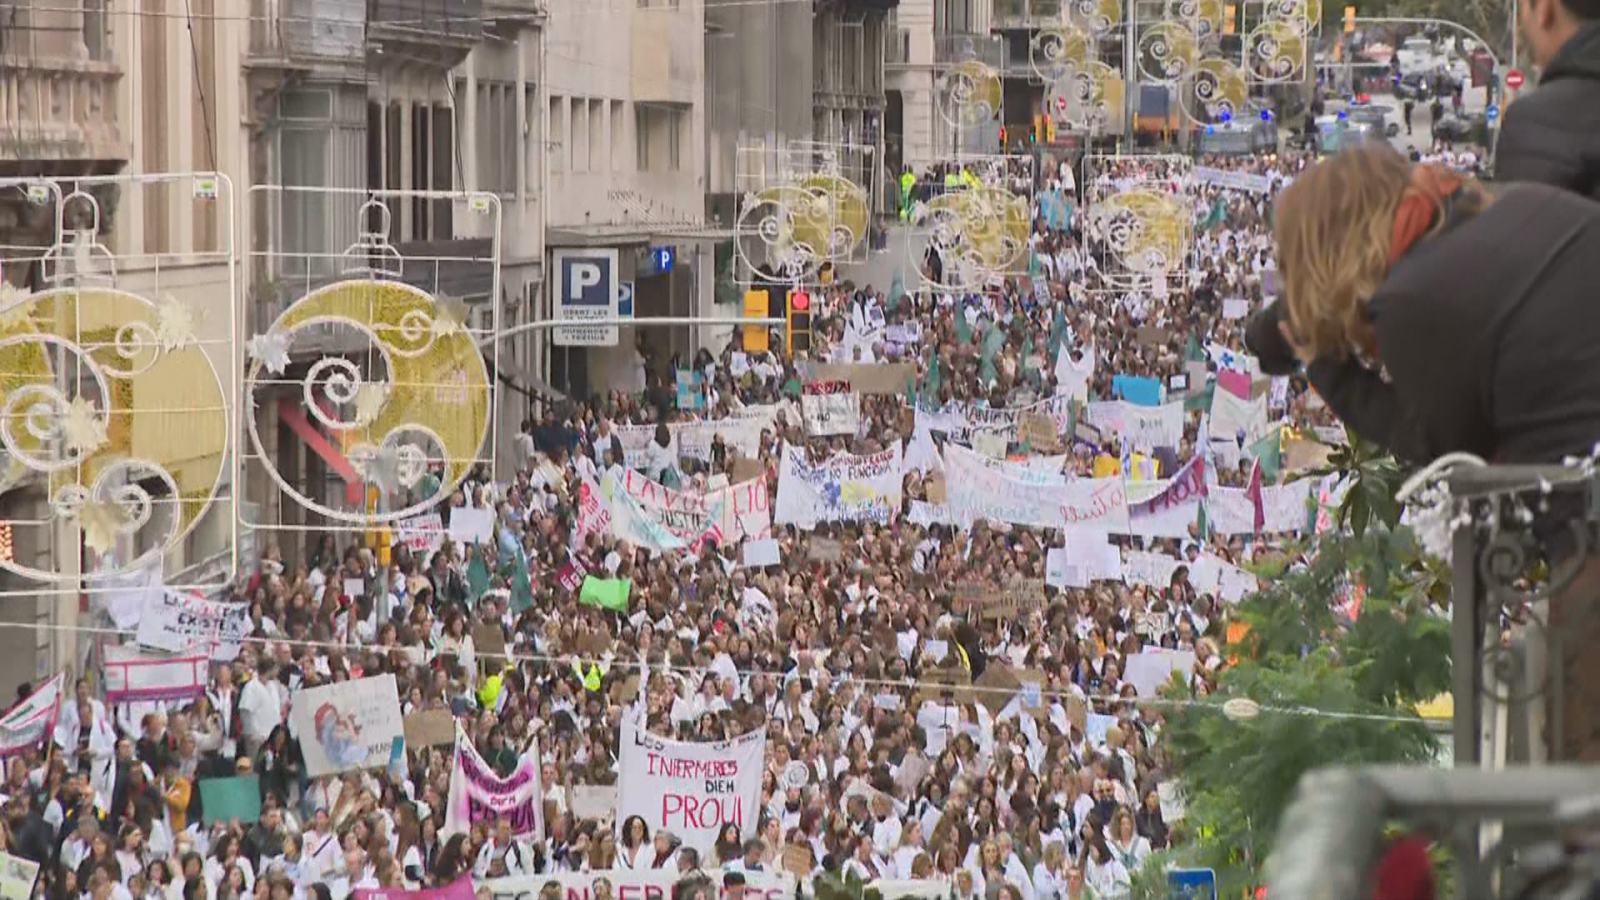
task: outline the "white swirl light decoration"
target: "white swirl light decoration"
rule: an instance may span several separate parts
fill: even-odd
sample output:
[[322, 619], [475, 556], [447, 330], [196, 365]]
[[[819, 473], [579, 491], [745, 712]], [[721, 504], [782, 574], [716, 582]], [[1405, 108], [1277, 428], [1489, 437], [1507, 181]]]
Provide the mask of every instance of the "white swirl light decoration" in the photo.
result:
[[958, 64], [944, 75], [938, 108], [947, 122], [964, 128], [991, 121], [999, 112], [1002, 88], [999, 73], [980, 61], [968, 59]]
[[1231, 61], [1215, 58], [1203, 59], [1177, 91], [1178, 104], [1186, 117], [1200, 125], [1220, 124], [1241, 117], [1247, 110], [1249, 103], [1249, 92], [1247, 78]]
[[1289, 21], [1281, 19], [1267, 19], [1251, 31], [1246, 42], [1249, 75], [1262, 82], [1275, 83], [1291, 79], [1305, 67], [1306, 39]]
[[[180, 488], [171, 472], [164, 467], [149, 460], [123, 458], [108, 464], [87, 488], [76, 481], [63, 484], [50, 495], [49, 502], [54, 516], [68, 520], [76, 520], [88, 531], [90, 514], [97, 512], [112, 522], [110, 537], [124, 538], [139, 534], [153, 519], [158, 500], [140, 483], [153, 479], [163, 483], [168, 498], [180, 497]], [[159, 559], [173, 542], [182, 536], [181, 517], [175, 510], [164, 534], [154, 536], [149, 549], [127, 563], [97, 570], [92, 577], [103, 578], [143, 568]], [[61, 578], [59, 573], [27, 566], [12, 560], [4, 563], [4, 568], [20, 575], [42, 581]]]
[[119, 367], [102, 358], [101, 363], [112, 377], [130, 377], [142, 374], [154, 366], [160, 357], [160, 341], [156, 329], [144, 321], [134, 320], [121, 325], [115, 333], [112, 349], [116, 357], [128, 363], [127, 367]]
[[1280, 22], [1302, 37], [1308, 37], [1320, 22], [1322, 6], [1320, 0], [1268, 0], [1264, 12], [1267, 20]]
[[1072, 68], [1061, 78], [1050, 84], [1047, 93], [1047, 101], [1058, 124], [1070, 128], [1087, 131], [1097, 130], [1105, 126], [1116, 103], [1120, 101], [1120, 94], [1113, 96], [1113, 88], [1121, 85], [1121, 75], [1108, 65], [1097, 61], [1093, 61], [1081, 66]]
[[1155, 83], [1172, 83], [1186, 77], [1199, 57], [1198, 37], [1181, 23], [1164, 22], [1144, 30], [1138, 41], [1136, 58], [1140, 75], [1147, 81]]
[[327, 428], [337, 431], [345, 431], [359, 427], [365, 423], [359, 415], [347, 421], [336, 418], [325, 411], [317, 395], [320, 389], [321, 396], [334, 404], [341, 406], [357, 402], [363, 389], [377, 387], [367, 382], [354, 362], [343, 357], [324, 357], [311, 365], [301, 384], [306, 411]]
[[1082, 28], [1095, 37], [1104, 36], [1121, 26], [1123, 19], [1123, 0], [1071, 0], [1064, 8], [1068, 21]]
[[1090, 36], [1074, 25], [1068, 24], [1054, 27], [1042, 28], [1034, 34], [1029, 45], [1030, 65], [1034, 74], [1045, 82], [1052, 82], [1064, 75], [1068, 68], [1081, 65], [1089, 61]]
[[[292, 303], [262, 334], [292, 337], [303, 330], [335, 324], [362, 334], [371, 344], [358, 352], [380, 357], [365, 374], [340, 358], [321, 359], [309, 369], [297, 393], [310, 399], [322, 394], [334, 401], [353, 401], [356, 407], [354, 422], [323, 415], [317, 419], [339, 434], [346, 448], [361, 444], [385, 447], [397, 434], [417, 430], [433, 435], [440, 454], [427, 462], [443, 468], [436, 490], [410, 504], [369, 512], [364, 504], [334, 507], [300, 489], [279, 471], [266, 451], [255, 415], [242, 417], [253, 452], [252, 463], [271, 479], [282, 495], [303, 508], [340, 523], [359, 528], [379, 527], [421, 513], [454, 491], [467, 479], [488, 437], [495, 396], [486, 364], [474, 336], [464, 328], [435, 329], [426, 354], [408, 355], [394, 351], [405, 338], [403, 322], [408, 312], [421, 311], [429, 322], [436, 322], [448, 304], [410, 285], [391, 280], [356, 278], [318, 288]], [[263, 360], [253, 359], [245, 375], [245, 388], [257, 403], [261, 391], [274, 383]], [[315, 417], [319, 407], [307, 402], [306, 413]]]
[[[803, 188], [786, 186], [764, 190], [758, 195], [746, 195], [736, 225], [735, 251], [748, 271], [755, 271], [766, 265], [788, 277], [806, 280], [814, 278], [824, 261], [824, 255], [812, 241], [832, 242], [832, 233], [811, 234], [806, 224], [812, 221], [813, 197]], [[749, 246], [753, 237], [756, 247]]]
[[1167, 0], [1163, 13], [1162, 20], [1180, 23], [1201, 39], [1212, 37], [1220, 31], [1224, 9], [1221, 0]]

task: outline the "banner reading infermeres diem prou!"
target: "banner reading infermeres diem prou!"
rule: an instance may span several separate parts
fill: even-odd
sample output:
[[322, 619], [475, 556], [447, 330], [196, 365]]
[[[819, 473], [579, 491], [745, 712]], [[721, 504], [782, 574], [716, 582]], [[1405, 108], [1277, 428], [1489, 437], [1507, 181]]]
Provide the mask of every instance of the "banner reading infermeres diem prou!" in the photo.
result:
[[629, 719], [622, 723], [617, 825], [619, 832], [631, 816], [641, 816], [653, 834], [663, 828], [703, 854], [711, 852], [721, 828], [731, 822], [739, 827], [741, 841], [755, 837], [759, 815], [760, 790], [766, 738], [762, 729], [723, 743], [684, 743], [664, 739], [642, 731]]

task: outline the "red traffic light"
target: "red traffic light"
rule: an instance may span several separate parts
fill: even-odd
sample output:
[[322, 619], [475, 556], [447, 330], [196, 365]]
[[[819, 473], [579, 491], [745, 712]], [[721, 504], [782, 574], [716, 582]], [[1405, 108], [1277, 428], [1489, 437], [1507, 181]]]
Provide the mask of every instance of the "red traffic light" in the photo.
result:
[[792, 295], [791, 302], [791, 309], [795, 311], [806, 311], [809, 307], [809, 297], [807, 293], [803, 292], [796, 292]]

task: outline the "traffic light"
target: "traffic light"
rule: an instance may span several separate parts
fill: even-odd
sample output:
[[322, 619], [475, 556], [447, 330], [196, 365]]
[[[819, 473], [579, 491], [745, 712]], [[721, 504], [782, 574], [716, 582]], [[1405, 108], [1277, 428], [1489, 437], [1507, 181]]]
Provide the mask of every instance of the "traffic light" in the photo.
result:
[[1054, 117], [1048, 115], [1044, 117], [1045, 125], [1045, 138], [1047, 143], [1054, 143], [1056, 136], [1055, 132], [1056, 128]]
[[1228, 4], [1225, 8], [1225, 13], [1224, 34], [1231, 35], [1235, 34], [1237, 30], [1237, 4]]
[[1035, 115], [1034, 120], [1034, 128], [1030, 135], [1030, 143], [1036, 143], [1044, 141], [1045, 123], [1049, 117], [1046, 115]]
[[1001, 126], [999, 129], [999, 143], [1001, 148], [1004, 149], [1007, 147], [1007, 130], [1005, 126]]
[[[743, 348], [746, 353], [766, 353], [769, 349], [769, 329], [766, 325], [758, 326], [748, 325], [743, 327]], [[743, 318], [767, 318], [769, 311], [769, 292], [765, 290], [747, 290], [744, 295]]]
[[808, 352], [811, 345], [811, 320], [810, 297], [805, 291], [791, 290], [787, 297], [787, 349], [790, 356], [798, 351]]
[[1356, 7], [1347, 5], [1344, 9], [1344, 33], [1353, 33], [1356, 29]]

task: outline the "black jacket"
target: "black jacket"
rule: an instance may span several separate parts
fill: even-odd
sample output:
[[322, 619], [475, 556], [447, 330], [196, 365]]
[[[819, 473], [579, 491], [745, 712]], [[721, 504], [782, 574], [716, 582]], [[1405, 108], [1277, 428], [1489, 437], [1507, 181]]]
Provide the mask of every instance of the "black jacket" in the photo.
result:
[[1309, 379], [1331, 409], [1353, 430], [1409, 460], [1425, 462], [1449, 451], [1464, 451], [1505, 463], [1558, 463], [1567, 455], [1588, 455], [1600, 437], [1600, 310], [1595, 287], [1600, 284], [1600, 204], [1545, 185], [1508, 185], [1485, 211], [1417, 244], [1399, 260], [1369, 304], [1376, 338], [1389, 381], [1353, 360], [1320, 359], [1307, 368]]
[[1507, 107], [1495, 152], [1495, 176], [1498, 181], [1526, 181], [1544, 183], [1600, 200], [1600, 22], [1589, 22], [1560, 49], [1541, 77], [1539, 88]]

